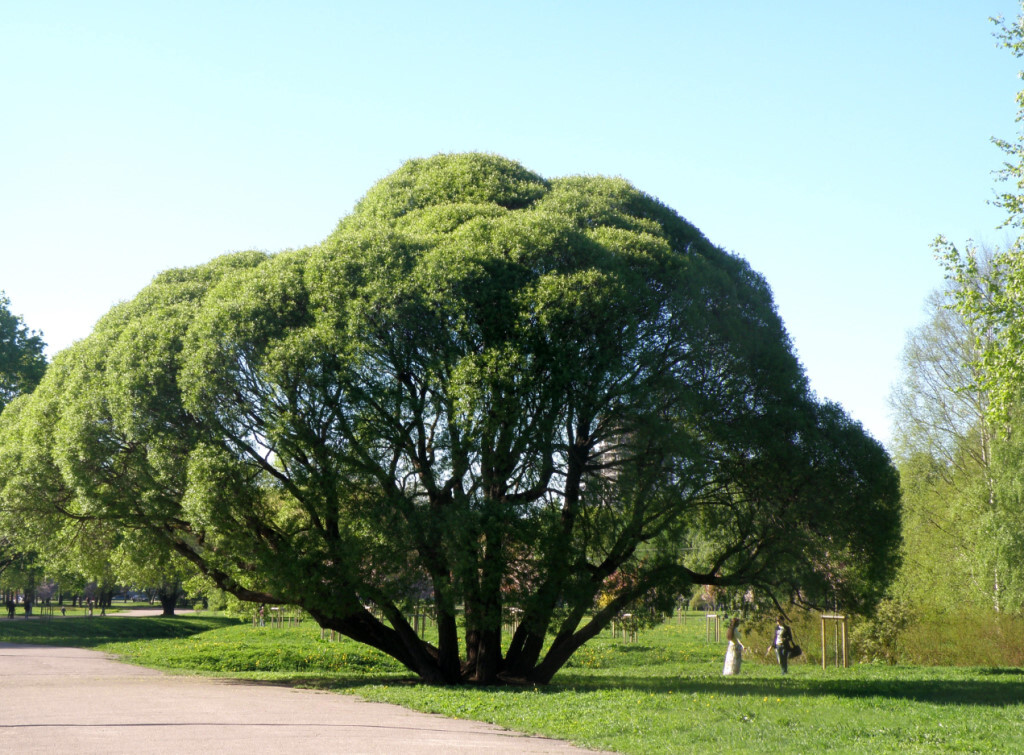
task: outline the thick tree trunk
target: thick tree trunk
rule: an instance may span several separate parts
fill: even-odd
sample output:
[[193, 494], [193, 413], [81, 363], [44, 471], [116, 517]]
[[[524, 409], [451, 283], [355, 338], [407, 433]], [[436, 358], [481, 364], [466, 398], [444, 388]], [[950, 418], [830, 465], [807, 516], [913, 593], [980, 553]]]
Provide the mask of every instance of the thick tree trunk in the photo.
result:
[[538, 632], [528, 626], [525, 620], [520, 625], [513, 638], [513, 642], [507, 655], [502, 676], [510, 681], [527, 679], [538, 659], [545, 640], [545, 631]]
[[336, 631], [349, 638], [375, 648], [394, 658], [418, 675], [425, 682], [433, 684], [446, 684], [457, 683], [459, 679], [446, 678], [435, 655], [431, 653], [428, 645], [422, 643], [421, 652], [413, 652], [397, 631], [379, 621], [363, 608], [359, 612], [343, 617], [331, 616], [322, 612], [310, 610], [310, 614], [321, 627]]
[[576, 440], [571, 447], [566, 475], [565, 493], [555, 545], [548, 550], [541, 572], [546, 575], [532, 598], [521, 623], [512, 639], [505, 665], [505, 675], [512, 679], [528, 679], [539, 659], [545, 643], [548, 629], [572, 568], [568, 560], [573, 550], [570, 545], [575, 526], [582, 486], [583, 472], [590, 453], [590, 420], [581, 417], [571, 433]]
[[476, 683], [488, 685], [494, 685], [499, 683], [499, 675], [503, 668], [503, 659], [501, 649], [501, 641], [502, 633], [501, 620], [499, 615], [497, 628], [489, 628], [481, 633], [482, 644], [479, 656]]
[[103, 609], [112, 607], [113, 597], [113, 590], [109, 589], [104, 589], [99, 592], [97, 603]]
[[439, 637], [438, 664], [444, 678], [452, 680], [451, 684], [461, 679], [461, 671], [457, 623], [454, 608], [438, 609], [437, 624]]
[[159, 600], [163, 610], [162, 615], [167, 617], [171, 617], [175, 616], [175, 608], [178, 598], [178, 593], [175, 589], [173, 593], [161, 591], [159, 594]]
[[496, 589], [487, 593], [485, 599], [466, 602], [466, 638], [467, 660], [463, 673], [465, 679], [476, 684], [491, 685], [500, 683], [499, 674], [503, 669], [504, 661], [501, 650], [502, 616], [500, 597]]
[[528, 677], [529, 681], [539, 684], [548, 684], [554, 676], [580, 647], [595, 636], [609, 624], [614, 613], [607, 613], [602, 610], [583, 627], [574, 633], [566, 635], [560, 635], [555, 641], [542, 661], [533, 669]]
[[157, 592], [157, 596], [163, 610], [162, 615], [164, 616], [171, 617], [175, 615], [175, 606], [183, 594], [180, 582], [166, 584], [161, 586]]

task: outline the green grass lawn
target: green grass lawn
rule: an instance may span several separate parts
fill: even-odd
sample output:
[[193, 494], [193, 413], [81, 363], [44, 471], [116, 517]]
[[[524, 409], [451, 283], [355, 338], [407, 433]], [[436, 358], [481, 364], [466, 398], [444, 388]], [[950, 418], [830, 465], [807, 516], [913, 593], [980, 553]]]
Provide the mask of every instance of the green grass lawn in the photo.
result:
[[233, 619], [207, 615], [169, 619], [156, 618], [56, 619], [48, 622], [0, 621], [0, 640], [74, 645], [112, 652], [131, 662], [182, 672], [213, 674], [342, 691], [444, 715], [493, 722], [509, 728], [573, 741], [585, 746], [628, 753], [727, 752], [1024, 752], [1024, 670], [1015, 668], [892, 667], [872, 664], [837, 670], [794, 661], [787, 677], [749, 651], [740, 677], [721, 677], [724, 644], [707, 643], [702, 623], [670, 623], [644, 633], [636, 645], [602, 636], [583, 648], [547, 688], [434, 688], [411, 683], [409, 674], [386, 656], [348, 641], [326, 642], [311, 622], [294, 629], [257, 629]]

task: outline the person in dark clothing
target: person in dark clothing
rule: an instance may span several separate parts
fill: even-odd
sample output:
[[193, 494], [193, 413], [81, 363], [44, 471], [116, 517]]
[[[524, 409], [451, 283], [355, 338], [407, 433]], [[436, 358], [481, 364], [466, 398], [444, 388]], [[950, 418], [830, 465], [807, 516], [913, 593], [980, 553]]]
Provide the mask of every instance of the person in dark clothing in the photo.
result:
[[766, 656], [774, 648], [778, 659], [781, 671], [785, 675], [788, 671], [788, 662], [793, 640], [791, 628], [785, 622], [785, 617], [780, 614], [777, 619], [777, 624], [773, 636], [772, 643], [766, 652]]

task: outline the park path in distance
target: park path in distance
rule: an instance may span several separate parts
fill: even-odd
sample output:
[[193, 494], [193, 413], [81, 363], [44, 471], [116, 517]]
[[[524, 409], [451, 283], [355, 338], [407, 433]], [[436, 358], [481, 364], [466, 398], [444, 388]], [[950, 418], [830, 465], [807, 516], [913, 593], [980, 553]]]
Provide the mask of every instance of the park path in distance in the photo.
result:
[[0, 752], [37, 753], [173, 753], [203, 751], [220, 754], [269, 752], [306, 753], [553, 753], [590, 753], [564, 742], [512, 732], [484, 723], [415, 712], [394, 705], [367, 702], [351, 695], [296, 689], [277, 685], [164, 674], [155, 670], [120, 663], [101, 652], [74, 648], [0, 643]]

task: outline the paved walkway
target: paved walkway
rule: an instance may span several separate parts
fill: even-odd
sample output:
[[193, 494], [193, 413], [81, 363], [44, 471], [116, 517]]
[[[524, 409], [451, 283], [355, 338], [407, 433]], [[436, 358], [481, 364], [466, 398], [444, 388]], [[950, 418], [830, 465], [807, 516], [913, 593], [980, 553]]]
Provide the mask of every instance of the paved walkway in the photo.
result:
[[149, 753], [209, 752], [219, 754], [276, 752], [299, 753], [586, 753], [561, 741], [523, 735], [482, 723], [413, 712], [397, 706], [363, 701], [351, 695], [302, 690], [278, 686], [170, 675], [118, 662], [100, 652], [80, 649], [0, 643], [0, 752]]

